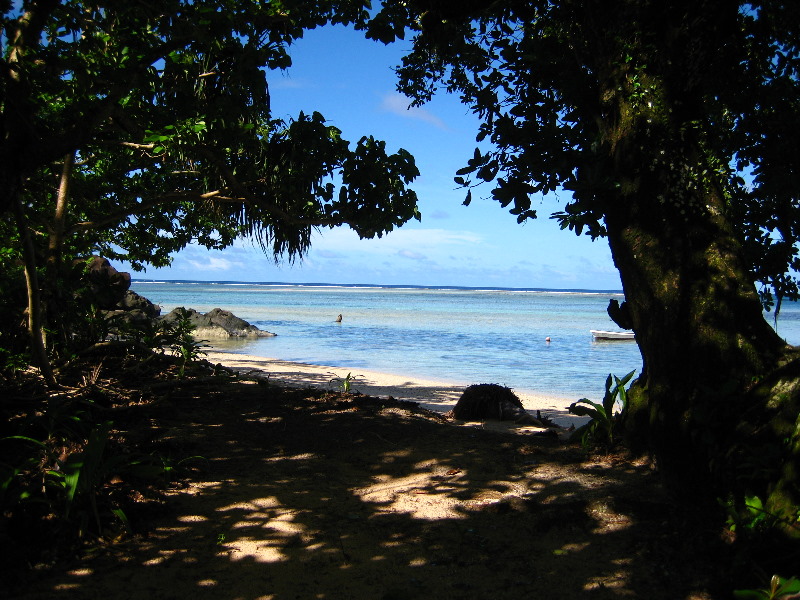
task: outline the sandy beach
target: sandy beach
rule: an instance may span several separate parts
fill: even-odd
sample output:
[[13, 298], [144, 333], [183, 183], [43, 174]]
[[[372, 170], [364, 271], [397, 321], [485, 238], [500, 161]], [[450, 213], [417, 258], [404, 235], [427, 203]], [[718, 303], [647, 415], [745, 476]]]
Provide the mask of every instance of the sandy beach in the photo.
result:
[[[19, 600], [92, 600], [119, 597], [156, 600], [185, 597], [259, 600], [303, 598], [391, 600], [547, 598], [551, 600], [634, 598], [711, 600], [722, 596], [705, 594], [711, 582], [732, 580], [721, 567], [720, 534], [664, 491], [650, 462], [617, 450], [588, 452], [576, 444], [563, 443], [562, 432], [495, 421], [462, 422], [387, 397], [411, 399], [441, 411], [453, 405], [463, 386], [357, 371], [354, 388], [377, 397], [343, 393], [331, 379], [348, 375], [345, 371], [214, 351], [209, 358], [252, 375], [239, 378], [208, 376], [208, 364], [190, 363], [188, 377], [176, 379], [179, 359], [145, 362], [136, 357], [109, 357], [90, 393], [114, 405], [114, 457], [152, 456], [175, 473], [158, 487], [148, 478], [124, 471], [97, 491], [108, 537], [59, 553], [49, 549], [64, 526], [52, 516], [36, 527], [15, 527], [4, 564], [18, 565], [10, 596]], [[531, 410], [558, 409], [558, 400], [537, 395], [524, 397]], [[125, 524], [112, 520], [111, 499], [124, 499]], [[87, 362], [70, 373], [76, 385], [94, 362]], [[37, 402], [43, 416], [49, 399], [44, 394], [25, 403]], [[46, 561], [22, 561], [40, 552], [47, 548]], [[258, 385], [254, 376], [268, 378], [282, 385]], [[143, 368], [120, 378], [124, 364]]]
[[[247, 375], [263, 378], [277, 384], [293, 387], [310, 387], [341, 390], [341, 382], [350, 374], [352, 391], [375, 397], [391, 397], [395, 399], [417, 402], [421, 407], [440, 412], [449, 411], [456, 403], [468, 384], [383, 373], [361, 369], [356, 370], [291, 362], [276, 359], [209, 349], [205, 357], [210, 363], [222, 365]], [[577, 400], [518, 390], [514, 390], [526, 409], [534, 414], [537, 410], [560, 426], [580, 425], [587, 420], [568, 413], [568, 406]], [[529, 428], [516, 426], [518, 430], [523, 431]], [[475, 383], [494, 383], [490, 382], [470, 382]]]

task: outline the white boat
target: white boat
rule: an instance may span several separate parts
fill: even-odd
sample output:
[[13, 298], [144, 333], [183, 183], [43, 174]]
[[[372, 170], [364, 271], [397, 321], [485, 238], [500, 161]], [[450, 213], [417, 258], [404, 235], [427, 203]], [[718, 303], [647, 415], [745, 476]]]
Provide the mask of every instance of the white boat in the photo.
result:
[[634, 340], [636, 335], [632, 332], [629, 332], [590, 330], [590, 332], [595, 340]]

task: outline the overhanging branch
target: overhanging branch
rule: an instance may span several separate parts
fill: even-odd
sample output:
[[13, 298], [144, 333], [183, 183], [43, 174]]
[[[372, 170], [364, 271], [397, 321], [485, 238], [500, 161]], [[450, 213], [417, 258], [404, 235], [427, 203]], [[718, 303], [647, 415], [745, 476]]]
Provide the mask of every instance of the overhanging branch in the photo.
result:
[[[204, 193], [196, 192], [170, 192], [142, 202], [135, 206], [133, 210], [121, 210], [100, 219], [75, 223], [65, 231], [66, 236], [82, 231], [104, 229], [114, 226], [126, 218], [140, 216], [155, 208], [173, 202], [204, 202], [211, 201], [220, 203], [245, 205], [249, 203], [247, 198], [230, 196], [221, 190], [216, 190]], [[333, 218], [303, 219], [294, 218], [285, 221], [294, 225], [317, 227], [326, 226], [335, 226], [347, 224], [346, 220]], [[275, 211], [269, 208], [267, 212], [279, 212], [283, 215], [287, 214], [283, 210]]]

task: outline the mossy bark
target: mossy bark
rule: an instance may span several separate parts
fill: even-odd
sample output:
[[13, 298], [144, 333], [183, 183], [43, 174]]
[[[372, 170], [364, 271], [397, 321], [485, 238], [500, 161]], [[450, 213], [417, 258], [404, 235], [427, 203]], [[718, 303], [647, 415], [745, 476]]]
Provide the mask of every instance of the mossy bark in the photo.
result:
[[[709, 501], [716, 496], [754, 494], [768, 498], [768, 506], [780, 511], [796, 510], [800, 500], [798, 483], [800, 367], [795, 351], [788, 347], [767, 323], [738, 238], [726, 215], [725, 200], [718, 187], [692, 174], [703, 158], [701, 146], [685, 123], [665, 119], [659, 124], [629, 108], [619, 109], [606, 134], [608, 166], [619, 184], [605, 199], [605, 222], [614, 261], [620, 272], [631, 322], [643, 357], [643, 369], [629, 396], [628, 435], [632, 445], [652, 451], [664, 476], [678, 485], [706, 490]], [[690, 173], [688, 177], [675, 177], [674, 172]], [[616, 97], [621, 106], [627, 103], [625, 97]]]
[[778, 367], [754, 386], [742, 398], [740, 416], [727, 443], [728, 451], [725, 464], [728, 468], [727, 477], [734, 481], [742, 481], [748, 484], [747, 492], [764, 498], [765, 509], [784, 525], [784, 530], [796, 538], [800, 538], [800, 437], [800, 349], [793, 348], [786, 352]]

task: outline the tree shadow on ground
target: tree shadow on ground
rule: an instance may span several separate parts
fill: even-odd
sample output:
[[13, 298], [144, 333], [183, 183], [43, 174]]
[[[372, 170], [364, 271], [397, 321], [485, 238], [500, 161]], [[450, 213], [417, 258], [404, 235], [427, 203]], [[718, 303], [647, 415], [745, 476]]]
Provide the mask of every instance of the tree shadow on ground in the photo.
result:
[[579, 449], [567, 447], [549, 437], [521, 436], [452, 426], [439, 416], [416, 411], [407, 404], [338, 394], [324, 396], [266, 385], [240, 383], [171, 394], [156, 405], [126, 408], [127, 433], [181, 456], [203, 455], [190, 484], [169, 494], [163, 511], [146, 532], [63, 566], [18, 591], [17, 598], [211, 598], [227, 600], [450, 598], [716, 598], [711, 582], [719, 573], [711, 562], [719, 553], [711, 537], [667, 498], [646, 464], [623, 460], [588, 461]]
[[[245, 376], [265, 380], [273, 384], [298, 388], [314, 388], [335, 391], [342, 389], [344, 380], [350, 374], [352, 379], [349, 383], [353, 390], [368, 396], [383, 397], [394, 397], [399, 400], [418, 402], [420, 407], [442, 412], [450, 410], [461, 396], [467, 386], [442, 383], [423, 384], [418, 381], [404, 380], [399, 377], [392, 377], [391, 387], [375, 380], [372, 374], [361, 375], [358, 370], [337, 367], [323, 367], [282, 360], [232, 354], [225, 354], [225, 363]], [[534, 411], [539, 410], [554, 422], [566, 427], [572, 424], [579, 426], [586, 422], [586, 418], [570, 414], [564, 406], [570, 401], [566, 399], [542, 399], [542, 405], [526, 406], [528, 410]]]

